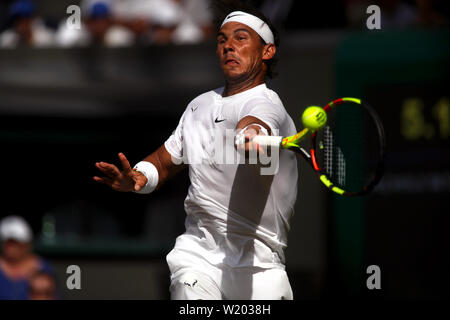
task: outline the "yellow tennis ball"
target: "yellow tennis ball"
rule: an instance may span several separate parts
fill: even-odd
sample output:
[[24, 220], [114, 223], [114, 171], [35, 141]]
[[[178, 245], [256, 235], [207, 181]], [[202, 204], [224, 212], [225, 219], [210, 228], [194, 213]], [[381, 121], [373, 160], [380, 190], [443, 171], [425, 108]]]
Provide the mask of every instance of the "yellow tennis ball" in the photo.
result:
[[326, 123], [327, 119], [327, 115], [323, 108], [322, 108], [318, 106], [311, 106], [307, 108], [306, 108], [302, 115], [302, 120], [304, 127], [309, 129], [312, 130], [318, 130], [322, 128]]

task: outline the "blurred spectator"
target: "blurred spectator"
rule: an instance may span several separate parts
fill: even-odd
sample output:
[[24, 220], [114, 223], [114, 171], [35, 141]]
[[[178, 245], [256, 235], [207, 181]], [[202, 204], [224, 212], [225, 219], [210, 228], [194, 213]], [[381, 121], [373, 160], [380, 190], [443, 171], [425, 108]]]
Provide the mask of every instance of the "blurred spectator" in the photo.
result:
[[80, 30], [67, 29], [65, 21], [61, 22], [57, 35], [57, 44], [63, 47], [86, 46], [95, 43], [99, 43], [109, 47], [115, 47], [130, 46], [134, 44], [174, 44], [197, 43], [216, 35], [212, 23], [212, 13], [210, 7], [210, 0], [82, 0], [81, 5], [83, 23]]
[[21, 45], [36, 47], [48, 47], [54, 45], [54, 34], [52, 30], [47, 27], [41, 18], [36, 16], [35, 4], [29, 0], [17, 0], [11, 4], [8, 10], [8, 28], [0, 34], [0, 48], [14, 48]]
[[135, 41], [135, 36], [131, 30], [117, 23], [112, 15], [110, 5], [108, 1], [90, 1], [88, 5], [83, 6], [83, 14], [88, 17], [84, 20], [80, 30], [67, 28], [65, 19], [60, 24], [56, 37], [58, 45], [62, 47], [70, 47], [85, 46], [93, 44], [101, 44], [110, 47], [120, 47], [133, 45]]
[[0, 238], [2, 249], [0, 260], [0, 300], [9, 300], [14, 299], [23, 300], [28, 299], [29, 282], [33, 275], [42, 271], [52, 275], [52, 269], [49, 263], [43, 259], [32, 253], [32, 241], [33, 237], [31, 229], [26, 221], [22, 218], [18, 216], [7, 216], [0, 223]]
[[[100, 42], [108, 46], [127, 46], [137, 43], [145, 44], [156, 43], [166, 43], [170, 42], [170, 36], [174, 29], [180, 13], [178, 6], [171, 0], [83, 0], [81, 3], [82, 15], [90, 17], [85, 22], [84, 38], [89, 38], [97, 43]], [[103, 41], [99, 41], [101, 37]]]
[[41, 271], [34, 274], [31, 278], [29, 282], [29, 300], [54, 300], [57, 298], [56, 293], [56, 286], [54, 277], [50, 274], [46, 272]]
[[[212, 14], [210, 8], [210, 0], [103, 0], [103, 2], [109, 6], [112, 15], [116, 24], [124, 26], [133, 31], [137, 41], [142, 44], [163, 44], [174, 43], [178, 44], [189, 43], [197, 43], [215, 35], [212, 25]], [[82, 11], [87, 12], [89, 7], [94, 4], [97, 0], [84, 0], [82, 3]]]
[[172, 41], [176, 44], [197, 43], [214, 36], [215, 38], [215, 31], [212, 23], [213, 19], [209, 1], [205, 0], [177, 0], [182, 10], [180, 18], [176, 28], [172, 36]]
[[129, 46], [133, 44], [135, 40], [135, 37], [131, 30], [116, 24], [111, 12], [110, 7], [107, 3], [97, 2], [91, 5], [89, 17], [86, 21], [86, 25], [90, 33], [92, 40], [96, 43], [102, 43], [106, 46], [111, 47], [116, 47]]

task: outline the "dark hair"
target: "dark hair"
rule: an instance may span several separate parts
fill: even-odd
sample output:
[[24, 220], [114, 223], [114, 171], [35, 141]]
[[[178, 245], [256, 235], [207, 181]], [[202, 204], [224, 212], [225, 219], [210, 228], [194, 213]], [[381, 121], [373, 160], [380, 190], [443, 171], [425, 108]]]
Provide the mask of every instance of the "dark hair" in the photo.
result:
[[[234, 11], [242, 11], [253, 15], [261, 19], [268, 25], [274, 36], [274, 45], [278, 48], [280, 43], [279, 34], [278, 32], [269, 19], [261, 12], [251, 5], [250, 1], [226, 0], [212, 0], [212, 8], [214, 16], [214, 24], [217, 30], [219, 30], [222, 23], [228, 14]], [[278, 60], [275, 55], [272, 59], [265, 61], [267, 66], [267, 70], [266, 74], [268, 78], [273, 78], [278, 74], [275, 71], [275, 67]], [[264, 40], [260, 37], [263, 44], [266, 44]]]

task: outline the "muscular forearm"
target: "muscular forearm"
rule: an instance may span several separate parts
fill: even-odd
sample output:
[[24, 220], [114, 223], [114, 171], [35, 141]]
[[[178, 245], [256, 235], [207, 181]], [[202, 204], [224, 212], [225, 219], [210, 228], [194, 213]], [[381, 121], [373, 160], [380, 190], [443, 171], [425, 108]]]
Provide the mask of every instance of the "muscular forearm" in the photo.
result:
[[261, 125], [268, 130], [270, 136], [271, 134], [271, 130], [269, 126], [265, 123], [259, 119], [255, 117], [251, 116], [246, 116], [237, 123], [236, 130], [238, 131], [246, 127], [250, 128], [253, 128], [258, 134], [260, 129], [256, 126], [254, 126], [252, 127], [252, 124], [257, 124]]
[[183, 164], [179, 165], [174, 164], [171, 157], [170, 153], [166, 149], [164, 145], [163, 145], [154, 152], [145, 158], [144, 157], [143, 161], [147, 161], [152, 163], [156, 168], [158, 172], [159, 177], [158, 182], [156, 189], [160, 188], [165, 182], [178, 173], [183, 170], [187, 166]]

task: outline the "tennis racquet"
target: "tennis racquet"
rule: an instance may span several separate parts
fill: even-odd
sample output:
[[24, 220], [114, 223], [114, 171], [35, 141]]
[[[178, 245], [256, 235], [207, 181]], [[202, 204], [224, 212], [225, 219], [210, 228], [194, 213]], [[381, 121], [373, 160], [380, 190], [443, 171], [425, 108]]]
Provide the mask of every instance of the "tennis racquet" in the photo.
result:
[[[311, 166], [317, 174], [320, 180], [328, 189], [337, 194], [345, 196], [360, 196], [370, 193], [380, 180], [383, 174], [385, 153], [386, 153], [386, 140], [383, 126], [379, 117], [371, 106], [357, 98], [344, 97], [330, 102], [323, 108], [327, 114], [327, 121], [325, 126], [316, 132], [306, 128], [294, 135], [286, 137], [276, 136], [257, 136], [252, 140], [262, 146], [270, 146], [293, 151], [302, 156]], [[309, 153], [299, 144], [310, 135], [310, 151]]]

